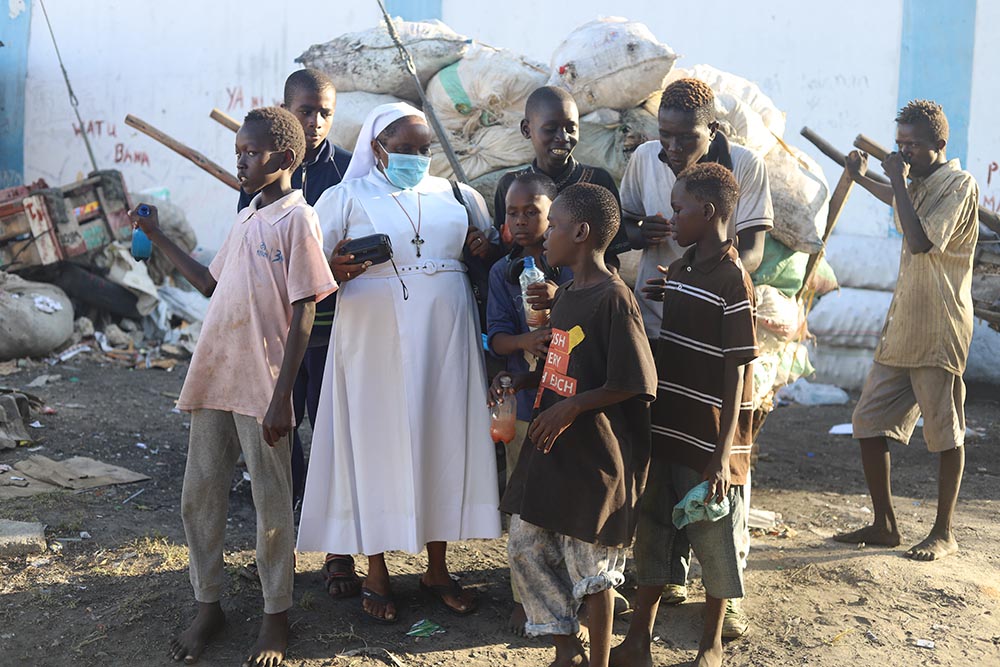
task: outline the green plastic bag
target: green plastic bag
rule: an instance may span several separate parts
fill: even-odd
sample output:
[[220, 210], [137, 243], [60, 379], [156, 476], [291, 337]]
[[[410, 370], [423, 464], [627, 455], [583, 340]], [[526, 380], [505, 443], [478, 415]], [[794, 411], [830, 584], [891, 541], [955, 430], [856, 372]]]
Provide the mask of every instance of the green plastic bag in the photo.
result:
[[751, 277], [755, 285], [770, 285], [787, 296], [794, 297], [802, 286], [809, 257], [807, 253], [796, 252], [785, 246], [768, 234], [765, 238], [763, 257], [760, 265]]

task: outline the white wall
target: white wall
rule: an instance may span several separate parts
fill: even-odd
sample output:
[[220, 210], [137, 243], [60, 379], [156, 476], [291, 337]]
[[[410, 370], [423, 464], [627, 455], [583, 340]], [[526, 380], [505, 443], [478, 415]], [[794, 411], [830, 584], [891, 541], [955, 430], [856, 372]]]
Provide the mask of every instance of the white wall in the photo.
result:
[[1000, 211], [1000, 133], [997, 129], [997, 111], [1000, 106], [1000, 86], [996, 84], [997, 69], [1000, 64], [1000, 45], [995, 38], [995, 28], [1000, 22], [1000, 2], [981, 2], [977, 3], [976, 34], [973, 67], [973, 84], [970, 117], [968, 163], [966, 167], [977, 180], [981, 191], [981, 203], [996, 211]]
[[[207, 117], [214, 106], [239, 119], [252, 107], [280, 101], [284, 79], [297, 66], [292, 60], [310, 45], [344, 32], [373, 25], [378, 16], [375, 2], [324, 2], [292, 3], [251, 0], [232, 2], [122, 0], [88, 3], [70, 0], [49, 0], [45, 3], [86, 125], [95, 122], [90, 136], [99, 168], [120, 168], [132, 192], [154, 187], [168, 187], [172, 200], [184, 208], [204, 247], [217, 249], [233, 219], [238, 193], [158, 143], [123, 124], [128, 112], [150, 123], [235, 173], [233, 133]], [[25, 174], [27, 182], [43, 176], [52, 186], [70, 182], [92, 170], [81, 138], [73, 136], [75, 120], [40, 7], [33, 6], [26, 93]]]
[[[207, 117], [214, 106], [238, 118], [256, 103], [277, 101], [285, 75], [297, 66], [292, 59], [313, 43], [373, 25], [378, 18], [375, 1], [276, 3], [259, 0], [156, 3], [145, 0], [92, 3], [51, 0], [46, 4], [86, 122], [102, 121], [91, 136], [100, 167], [121, 168], [132, 191], [161, 186], [168, 188], [174, 201], [185, 208], [205, 247], [217, 247], [230, 221], [237, 194], [197, 167], [123, 124], [126, 113], [135, 114], [233, 170], [232, 134]], [[580, 23], [611, 13], [646, 22], [655, 34], [682, 55], [679, 66], [707, 63], [757, 81], [788, 115], [788, 139], [807, 150], [824, 166], [832, 185], [839, 170], [796, 134], [806, 124], [845, 151], [860, 131], [891, 143], [897, 91], [901, 0], [875, 3], [863, 0], [803, 4], [794, 0], [737, 3], [708, 0], [698, 3], [627, 0], [579, 0], [573, 2], [443, 0], [443, 19], [460, 33], [546, 61], [563, 36]], [[83, 143], [74, 136], [72, 114], [40, 9], [33, 11], [26, 112], [25, 165], [27, 180], [44, 176], [52, 185], [67, 182], [90, 170]], [[860, 191], [853, 196], [840, 223], [842, 230], [883, 236], [889, 224], [888, 210]], [[990, 81], [985, 70], [976, 80]], [[230, 95], [239, 89], [243, 100]]]

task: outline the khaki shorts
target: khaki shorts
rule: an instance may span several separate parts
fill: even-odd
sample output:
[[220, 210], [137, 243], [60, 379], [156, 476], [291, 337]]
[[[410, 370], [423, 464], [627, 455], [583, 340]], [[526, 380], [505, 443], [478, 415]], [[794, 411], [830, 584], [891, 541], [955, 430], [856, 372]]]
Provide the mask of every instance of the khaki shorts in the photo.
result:
[[965, 428], [964, 410], [965, 386], [962, 378], [944, 369], [932, 367], [904, 368], [888, 366], [875, 362], [869, 374], [852, 417], [854, 439], [885, 437], [907, 444], [922, 413], [924, 420], [923, 433], [929, 452], [942, 452], [964, 446]]

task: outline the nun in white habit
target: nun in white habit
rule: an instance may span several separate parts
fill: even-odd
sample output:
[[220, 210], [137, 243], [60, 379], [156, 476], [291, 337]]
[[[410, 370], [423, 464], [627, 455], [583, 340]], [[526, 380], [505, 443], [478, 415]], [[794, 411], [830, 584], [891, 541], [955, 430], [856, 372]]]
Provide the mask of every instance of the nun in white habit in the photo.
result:
[[431, 134], [423, 113], [403, 102], [376, 107], [365, 120], [343, 183], [326, 191], [315, 205], [323, 231], [325, 252], [332, 257], [345, 241], [382, 233], [390, 237], [396, 265], [333, 264], [340, 289], [314, 434], [297, 546], [298, 550], [368, 555], [368, 573], [361, 590], [366, 614], [389, 623], [398, 618], [383, 553], [392, 549], [415, 553], [427, 548], [429, 565], [420, 586], [458, 614], [474, 611], [476, 599], [450, 578], [445, 561], [446, 542], [500, 536], [496, 462], [489, 430], [485, 373], [476, 305], [462, 260], [464, 246], [477, 255], [489, 252], [494, 231], [483, 199], [473, 188], [460, 187], [465, 206], [456, 199], [450, 181], [428, 175]]

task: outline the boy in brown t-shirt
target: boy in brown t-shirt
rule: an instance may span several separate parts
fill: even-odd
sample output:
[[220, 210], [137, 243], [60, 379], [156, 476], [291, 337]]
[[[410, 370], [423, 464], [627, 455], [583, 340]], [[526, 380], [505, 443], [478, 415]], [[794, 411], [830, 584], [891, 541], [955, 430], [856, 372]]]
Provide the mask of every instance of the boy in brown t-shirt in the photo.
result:
[[743, 487], [749, 467], [752, 413], [752, 360], [757, 356], [754, 289], [741, 263], [732, 239], [727, 238], [727, 224], [740, 190], [731, 171], [716, 163], [703, 163], [682, 171], [671, 193], [673, 235], [680, 246], [690, 248], [664, 272], [667, 278], [650, 281], [647, 291], [655, 297], [663, 294], [663, 320], [655, 359], [658, 375], [657, 401], [652, 412], [652, 457], [647, 491], [642, 499], [635, 551], [639, 587], [635, 614], [624, 642], [613, 652], [611, 665], [651, 665], [650, 640], [661, 591], [669, 579], [669, 553], [678, 531], [672, 519], [673, 507], [703, 480], [709, 484], [705, 501], [729, 499], [730, 512], [719, 520], [688, 523], [685, 531], [702, 567], [706, 599], [705, 625], [695, 665], [718, 667], [723, 661], [722, 629], [727, 600], [744, 596], [741, 559], [746, 550]]
[[[628, 287], [604, 265], [604, 252], [621, 224], [617, 203], [608, 189], [590, 184], [569, 186], [551, 205], [545, 248], [550, 265], [571, 267], [575, 278], [556, 293], [550, 319], [552, 338], [543, 370], [515, 376], [507, 401], [517, 390], [538, 386], [534, 418], [500, 508], [512, 515], [508, 548], [512, 578], [521, 595], [527, 616], [526, 633], [531, 636], [551, 634], [557, 651], [555, 665], [581, 664], [587, 657], [576, 635], [579, 629], [577, 610], [585, 600], [588, 607], [592, 666], [608, 666], [612, 621], [612, 588], [623, 582], [624, 555], [637, 523], [637, 503], [645, 485], [650, 450], [649, 409], [655, 390], [655, 370], [636, 301]], [[491, 401], [502, 401], [500, 379], [511, 374], [501, 373], [491, 389]]]

